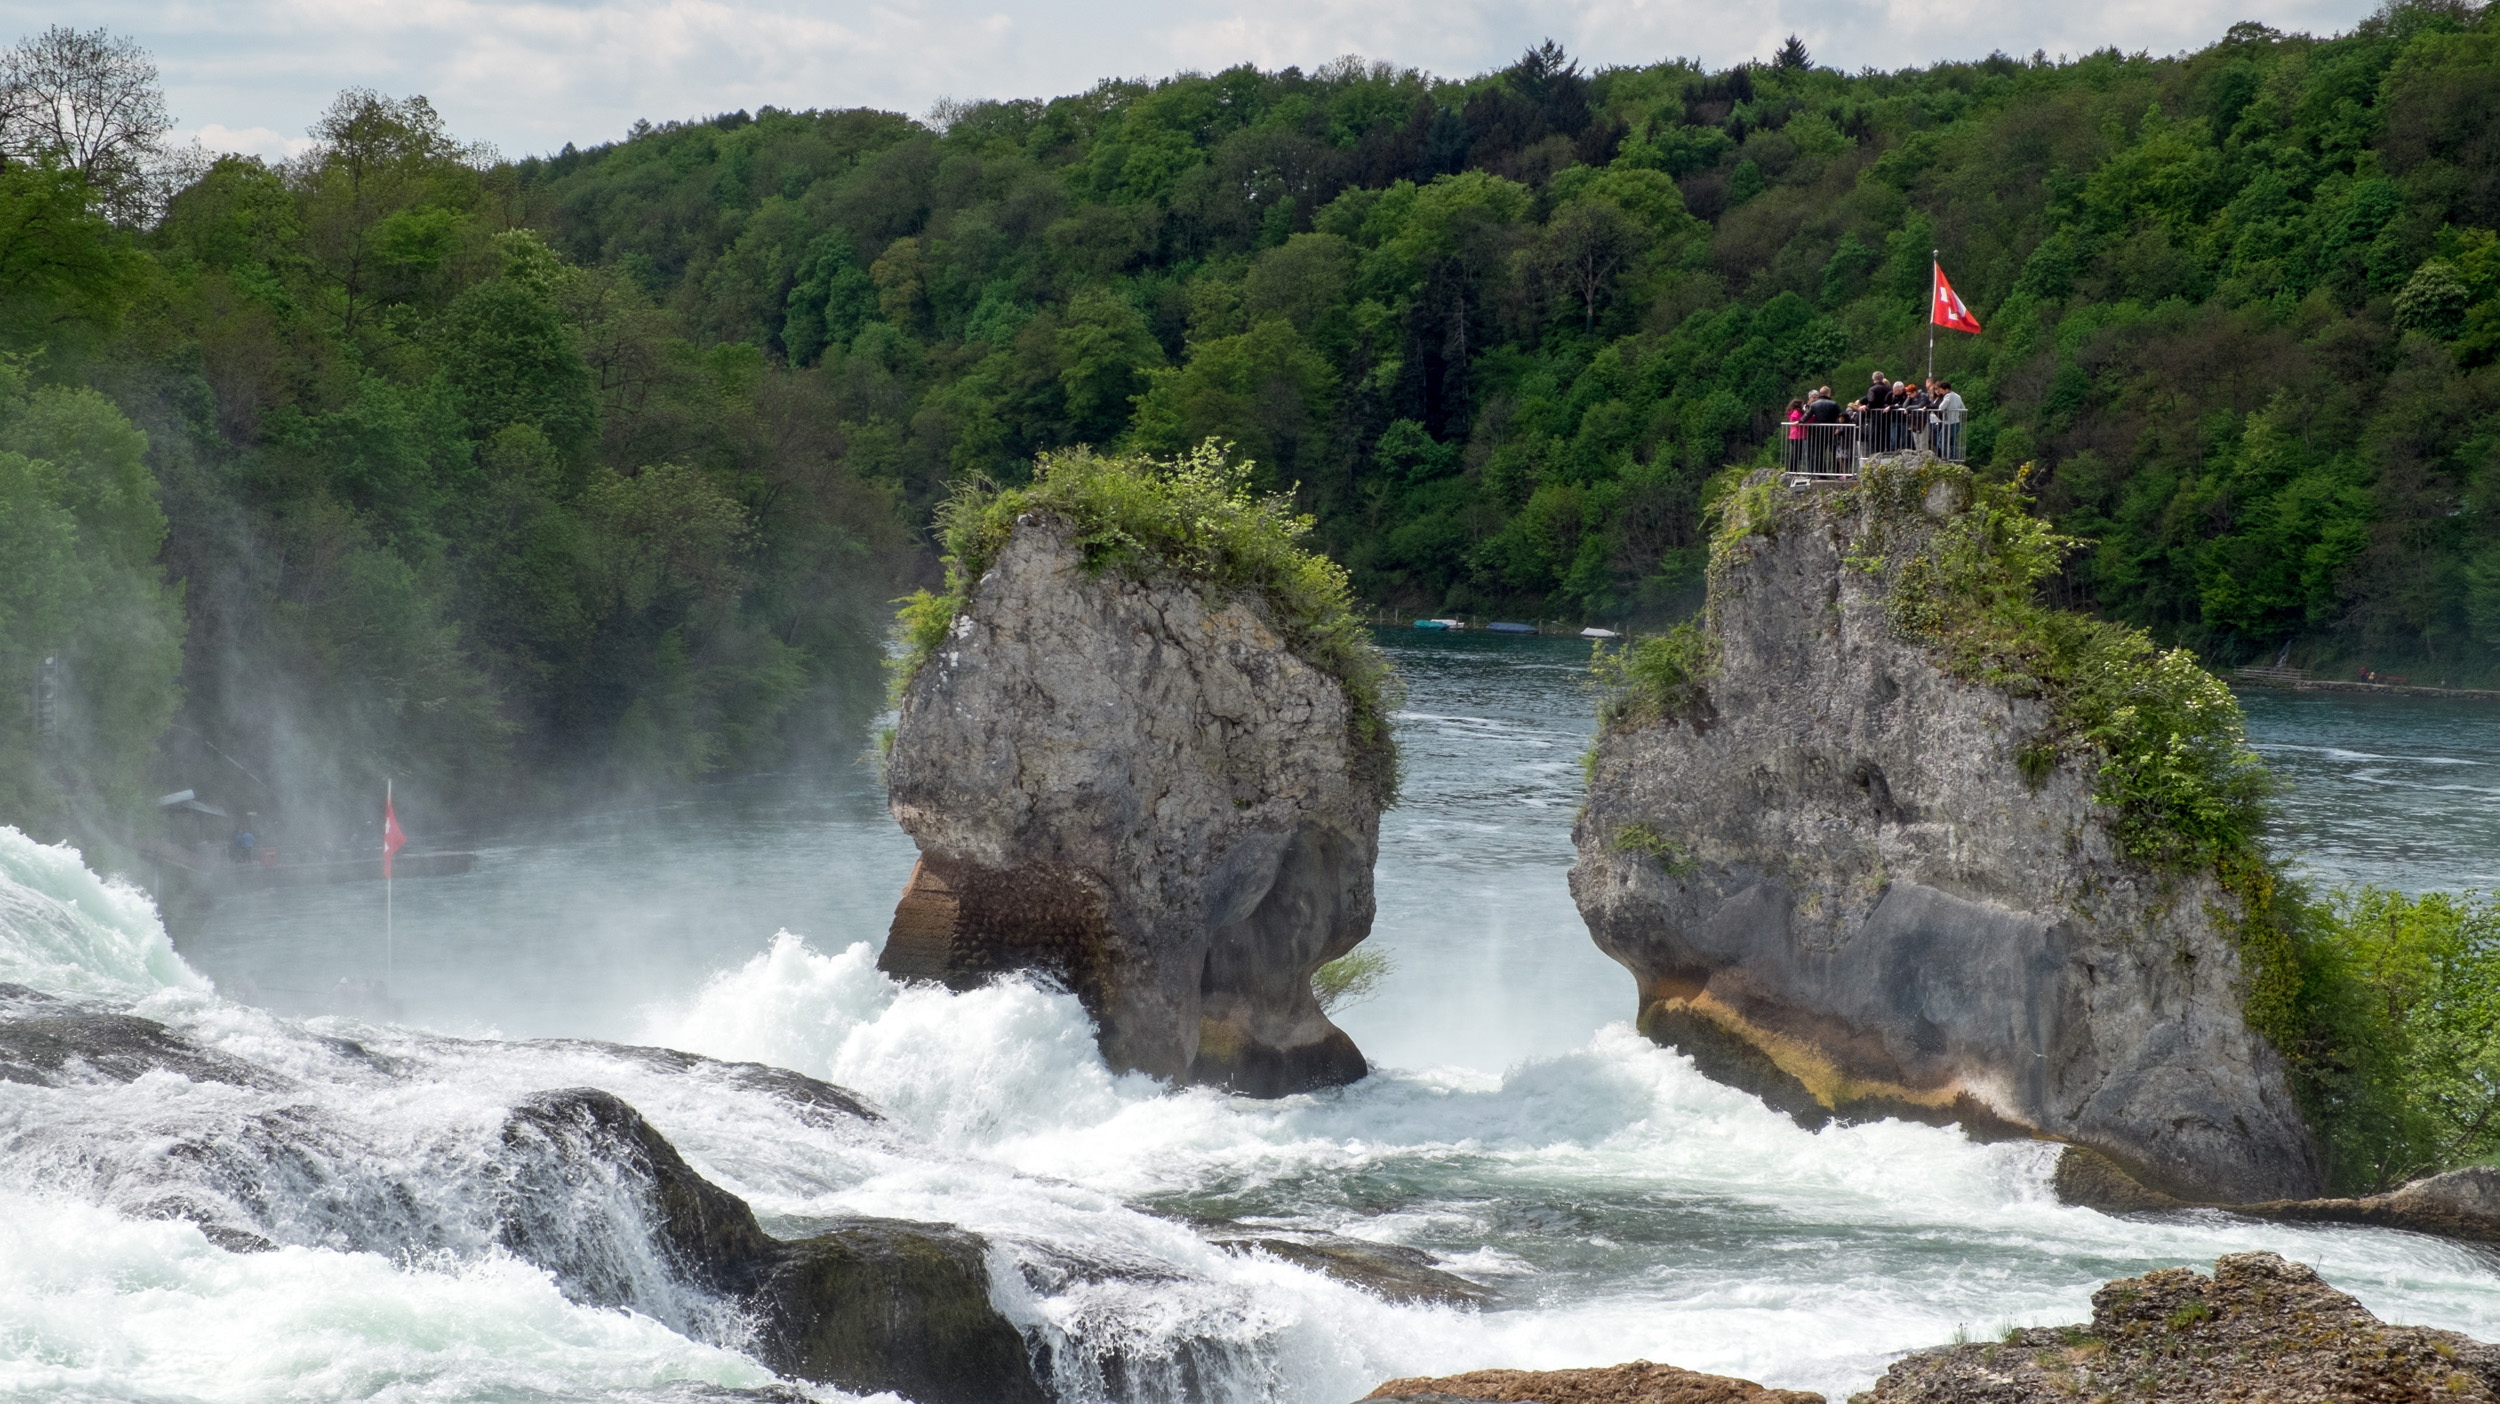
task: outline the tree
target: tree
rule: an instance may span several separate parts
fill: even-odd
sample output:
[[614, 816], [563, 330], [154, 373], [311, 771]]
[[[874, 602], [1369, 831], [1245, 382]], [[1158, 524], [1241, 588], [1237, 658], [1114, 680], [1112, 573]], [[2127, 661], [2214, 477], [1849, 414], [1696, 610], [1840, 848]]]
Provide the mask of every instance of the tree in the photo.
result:
[[[434, 257], [447, 207], [475, 198], [475, 173], [471, 166], [491, 157], [491, 149], [457, 142], [423, 95], [394, 100], [367, 88], [345, 89], [309, 130], [317, 145], [290, 164], [303, 201], [312, 251], [342, 293], [341, 326], [352, 337], [380, 294], [385, 276], [412, 261]], [[431, 205], [438, 216], [391, 224], [394, 217], [417, 212]]]
[[86, 181], [48, 155], [35, 163], [0, 166], [0, 340], [23, 347], [47, 343], [73, 324], [107, 329], [119, 319], [139, 270], [124, 241], [93, 208]]
[[148, 441], [111, 402], [91, 389], [50, 386], [30, 391], [19, 363], [0, 359], [0, 589], [0, 815], [50, 836], [110, 834], [114, 813], [127, 813], [144, 792], [146, 766], [174, 710], [184, 624], [178, 597], [165, 586], [155, 558], [167, 526], [145, 458]]
[[0, 54], [0, 154], [16, 162], [37, 163], [50, 157], [80, 176], [103, 212], [128, 225], [142, 222], [154, 211], [153, 167], [163, 156], [161, 140], [173, 124], [157, 84], [157, 67], [135, 40], [103, 30], [79, 31], [57, 24]]
[[506, 265], [502, 275], [466, 290], [453, 300], [440, 322], [439, 342], [448, 380], [458, 392], [471, 432], [483, 438], [514, 424], [530, 424], [564, 454], [578, 452], [597, 433], [597, 410], [590, 373], [581, 355], [578, 332], [562, 318], [556, 297], [570, 274], [531, 231], [518, 231], [498, 238]]
[[1584, 314], [1584, 333], [1594, 334], [1595, 314], [1629, 261], [1646, 245], [1641, 228], [1610, 199], [1575, 200], [1557, 211], [1546, 227], [1538, 248], [1539, 259], [1548, 276], [1569, 292]]
[[1812, 68], [1811, 56], [1799, 36], [1792, 33], [1775, 52], [1771, 62], [1772, 68], [1785, 72], [1801, 72]]

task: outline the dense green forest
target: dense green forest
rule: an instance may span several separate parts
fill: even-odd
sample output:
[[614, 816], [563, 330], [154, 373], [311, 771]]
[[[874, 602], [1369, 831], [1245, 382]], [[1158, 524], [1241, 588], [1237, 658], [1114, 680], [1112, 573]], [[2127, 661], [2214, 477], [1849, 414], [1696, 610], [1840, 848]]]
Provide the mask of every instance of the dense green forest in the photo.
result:
[[1035, 454], [1073, 445], [1172, 455], [1218, 438], [1301, 501], [1362, 598], [1401, 611], [1664, 622], [1696, 601], [1713, 479], [1768, 452], [1772, 418], [1799, 391], [1923, 369], [1930, 248], [1988, 330], [1940, 336], [1938, 363], [1972, 405], [1971, 458], [2000, 476], [2029, 461], [2041, 511], [2090, 545], [2053, 581], [2053, 595], [2226, 662], [2367, 665], [2460, 684], [2500, 677], [2500, 11], [2412, 3], [2327, 40], [2241, 25], [2195, 55], [2007, 58], [1844, 75], [1792, 44], [1758, 65], [1603, 65], [1546, 47], [1462, 82], [1365, 62], [1105, 83], [1077, 97], [946, 106], [925, 118], [827, 107], [640, 125], [622, 142], [510, 162], [464, 144], [421, 98], [345, 92], [293, 162], [144, 160], [16, 126], [0, 131], [0, 497], [1, 813], [91, 830], [154, 786], [199, 783], [308, 813], [392, 775], [433, 804], [480, 805], [588, 785], [665, 784], [854, 755], [892, 596], [936, 578], [928, 518], [954, 483], [1024, 481]]

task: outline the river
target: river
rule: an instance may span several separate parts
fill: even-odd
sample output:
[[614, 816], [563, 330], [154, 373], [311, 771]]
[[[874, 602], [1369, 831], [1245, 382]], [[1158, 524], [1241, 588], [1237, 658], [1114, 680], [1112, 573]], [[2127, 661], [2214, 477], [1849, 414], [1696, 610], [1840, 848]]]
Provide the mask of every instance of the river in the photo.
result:
[[[1384, 822], [1375, 945], [1395, 963], [1379, 995], [1340, 1017], [1378, 1071], [1359, 1086], [1263, 1104], [1109, 1075], [1071, 998], [1016, 982], [960, 995], [893, 986], [872, 959], [913, 854], [865, 772], [727, 787], [692, 800], [485, 838], [472, 874], [399, 885], [388, 953], [374, 889], [296, 889], [225, 903], [175, 960], [142, 903], [52, 851], [0, 832], [0, 980], [114, 996], [213, 1045], [306, 1073], [289, 1097], [342, 1127], [331, 1173], [415, 1200], [429, 1251], [389, 1253], [315, 1222], [276, 1254], [230, 1255], [134, 1206], [127, 1147], [150, 1137], [203, 1137], [276, 1104], [177, 1087], [74, 1094], [0, 1085], [0, 1393], [41, 1398], [670, 1398], [769, 1378], [695, 1325], [571, 1306], [541, 1276], [454, 1232], [461, 1210], [428, 1188], [428, 1165], [529, 1090], [596, 1082], [633, 1101], [703, 1170], [789, 1234], [847, 1212], [951, 1220], [991, 1235], [1013, 1264], [1084, 1259], [1138, 1270], [1057, 1281], [1035, 1267], [1010, 1313], [1067, 1359], [1121, 1359], [1130, 1398], [1344, 1404], [1389, 1375], [1654, 1359], [1847, 1397], [1905, 1348], [2083, 1318], [2101, 1280], [2263, 1246], [2312, 1263], [2385, 1317], [2500, 1339], [2500, 1270], [2475, 1250], [2375, 1230], [2252, 1225], [2214, 1215], [2134, 1222], [2056, 1205], [2046, 1187], [2053, 1151], [1892, 1122], [1807, 1133], [1630, 1032], [1631, 980], [1592, 947], [1563, 885], [1590, 721], [1577, 641], [1383, 633], [1407, 683], [1405, 800]], [[2423, 888], [2500, 883], [2500, 712], [2430, 703], [2251, 694], [2252, 739], [2289, 783], [2280, 840], [2313, 877]], [[1282, 1263], [1211, 1251], [1188, 1226], [1214, 1218], [1421, 1246], [1499, 1294], [1488, 1311], [1392, 1306]], [[860, 1090], [900, 1123], [872, 1137], [799, 1127], [770, 1105], [676, 1085], [581, 1045], [461, 1042], [565, 1037], [648, 1042], [792, 1067]], [[315, 1077], [339, 1035], [396, 1059], [389, 1085]], [[381, 1023], [357, 991], [387, 966], [394, 1007]]]

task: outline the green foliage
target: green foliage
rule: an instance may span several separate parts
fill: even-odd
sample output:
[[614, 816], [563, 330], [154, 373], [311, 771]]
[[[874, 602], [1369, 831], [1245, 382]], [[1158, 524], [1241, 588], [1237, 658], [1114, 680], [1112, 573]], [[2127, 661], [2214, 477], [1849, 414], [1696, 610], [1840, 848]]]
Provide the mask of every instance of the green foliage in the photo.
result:
[[[48, 382], [97, 388], [142, 429], [173, 527], [160, 558], [191, 616], [182, 732], [266, 768], [338, 746], [303, 734], [334, 692], [400, 697], [390, 677], [332, 675], [320, 604], [365, 548], [400, 559], [509, 724], [510, 783], [609, 762], [620, 726], [683, 739], [674, 773], [854, 751], [813, 728], [868, 705], [882, 599], [914, 572], [912, 534], [963, 480], [1013, 483], [1069, 444], [1170, 457], [1213, 435], [1239, 444], [1296, 503], [1360, 597], [1405, 609], [1669, 623], [1694, 607], [1708, 557], [1709, 484], [1777, 449], [1771, 422], [1798, 393], [1919, 366], [1929, 249], [1989, 328], [1937, 346], [1970, 408], [1968, 451], [1998, 471], [2036, 460], [2036, 514], [2081, 541], [2049, 581], [2060, 598], [2223, 664], [2277, 655], [2323, 672], [2365, 664], [2459, 684], [2500, 679], [2500, 149], [2487, 130], [2499, 20], [2455, 8], [2403, 3], [2324, 40], [2243, 27], [2190, 55], [1970, 62], [1855, 75], [1796, 62], [1709, 72], [1687, 62], [1586, 69], [1555, 50], [1461, 82], [1365, 64], [1123, 80], [1050, 100], [970, 104], [940, 130], [887, 112], [772, 110], [639, 126], [624, 140], [506, 164], [458, 138], [424, 98], [348, 91], [320, 118], [313, 149], [283, 166], [220, 158], [142, 231], [105, 222], [74, 173], [36, 161], [0, 169], [0, 337]], [[663, 464], [701, 475], [747, 516], [705, 573], [734, 587], [620, 595], [615, 559], [648, 555], [591, 506], [594, 485]], [[2128, 781], [2152, 807], [2205, 761], [2170, 757]], [[447, 777], [487, 735], [395, 754]], [[185, 740], [162, 760], [177, 782], [223, 763]], [[362, 785], [371, 772], [305, 764], [313, 791]], [[814, 702], [783, 702], [790, 663]]]
[[1583, 72], [1557, 53], [1457, 83], [1357, 65], [1122, 81], [1051, 101], [974, 104], [939, 132], [882, 113], [765, 111], [650, 128], [626, 141], [515, 167], [532, 221], [583, 264], [622, 268], [708, 338], [749, 342], [837, 385], [845, 437], [925, 508], [966, 472], [1016, 482], [1036, 456], [1076, 442], [1167, 455], [1220, 435], [1289, 483], [1363, 596], [1419, 612], [1480, 611], [1668, 622], [1690, 609], [1703, 550], [1702, 483], [1762, 450], [1789, 397], [1919, 365], [1930, 249], [1990, 329], [1938, 347], [1972, 412], [1966, 442], [1979, 463], [2039, 462], [2039, 513], [2089, 545], [2060, 566], [2061, 587], [2106, 615], [2228, 663], [2281, 651], [2319, 668], [2360, 660], [2459, 682], [2492, 676], [2500, 595], [2473, 583], [2500, 571], [2494, 495], [2486, 406], [2500, 404], [2500, 212], [2483, 125], [2492, 21], [2408, 4], [2328, 40], [2242, 29], [2194, 55], [1968, 62], [1856, 75], [1794, 63], [1709, 73], [1683, 62]]
[[[144, 834], [154, 793], [187, 787], [245, 809], [282, 845], [320, 848], [342, 839], [387, 777], [417, 814], [516, 801], [562, 802], [572, 785], [668, 785], [812, 754], [847, 763], [873, 702], [884, 598], [911, 562], [903, 477], [838, 385], [789, 376], [758, 345], [717, 342], [712, 309], [655, 303], [640, 269], [585, 264], [532, 227], [519, 173], [453, 137], [426, 100], [354, 90], [320, 118], [312, 150], [281, 168], [225, 156], [170, 196], [154, 229], [115, 228], [75, 173], [43, 160], [0, 166], [0, 351], [0, 441], [7, 519], [0, 527], [0, 819], [108, 845]], [[795, 236], [786, 210], [698, 283], [724, 299], [788, 306], [798, 278], [828, 357], [885, 375], [912, 355], [859, 344], [874, 307], [851, 242]]]
[[111, 402], [90, 389], [28, 385], [22, 362], [0, 358], [0, 567], [0, 815], [39, 833], [110, 833], [104, 820], [132, 810], [144, 794], [153, 745], [175, 709], [182, 636], [179, 595], [166, 587], [155, 557], [167, 530], [146, 460], [148, 441]]
[[1621, 851], [1640, 853], [1656, 861], [1665, 872], [1676, 877], [1691, 877], [1699, 872], [1698, 862], [1690, 853], [1645, 823], [1637, 821], [1617, 828], [1611, 845]]
[[[1864, 509], [1851, 558], [1889, 572], [1887, 609], [1899, 632], [1932, 648], [1948, 673], [2048, 701], [2053, 719], [2047, 732], [2027, 742], [2016, 762], [2029, 784], [2043, 781], [2062, 755], [2078, 756], [2093, 767], [2094, 797], [2115, 812], [2115, 836], [2126, 850], [2143, 861], [2184, 870], [2210, 869], [2257, 852], [2271, 783], [2262, 765], [2247, 748], [2240, 709], [2228, 689], [2184, 649], [2161, 649], [2144, 632], [2043, 605], [2038, 590], [2078, 544], [2030, 513], [2021, 475], [2001, 483], [1931, 460], [1872, 466], [1838, 510]], [[1930, 521], [1929, 503], [1953, 504], [1940, 522]]]
[[937, 517], [947, 555], [945, 593], [919, 592], [903, 601], [897, 624], [905, 649], [896, 666], [897, 697], [942, 642], [981, 579], [1027, 513], [1046, 513], [1071, 525], [1086, 570], [1141, 580], [1178, 579], [1222, 598], [1239, 597], [1253, 602], [1295, 655], [1339, 681], [1350, 705], [1349, 738], [1361, 781], [1371, 786], [1384, 806], [1394, 800], [1398, 762], [1389, 719], [1398, 694], [1394, 677], [1354, 610], [1345, 570], [1306, 544], [1314, 522], [1294, 510], [1289, 498], [1253, 489], [1254, 466], [1211, 441], [1172, 461], [1102, 456], [1080, 448], [1042, 458], [1028, 486], [1003, 488], [984, 482], [969, 483], [940, 507]]
[[1396, 966], [1384, 951], [1359, 948], [1321, 966], [1312, 975], [1312, 989], [1324, 1013], [1334, 1014], [1373, 998]]
[[68, 336], [89, 336], [113, 328], [143, 284], [144, 268], [118, 232], [93, 207], [92, 193], [78, 173], [48, 159], [0, 165], [0, 350], [22, 351]]
[[2366, 1194], [2442, 1168], [2500, 1159], [2500, 893], [2407, 894], [2366, 887], [2336, 891], [2311, 907], [2302, 945], [2305, 1023], [2294, 1055], [2325, 1129], [2334, 1177], [2346, 1191]]
[[1602, 639], [1592, 646], [1591, 676], [1600, 696], [1599, 711], [1602, 728], [1631, 728], [1671, 720], [1702, 721], [1710, 714], [1706, 680], [1716, 672], [1719, 654], [1717, 635], [1693, 620], [1666, 631], [1611, 648]]

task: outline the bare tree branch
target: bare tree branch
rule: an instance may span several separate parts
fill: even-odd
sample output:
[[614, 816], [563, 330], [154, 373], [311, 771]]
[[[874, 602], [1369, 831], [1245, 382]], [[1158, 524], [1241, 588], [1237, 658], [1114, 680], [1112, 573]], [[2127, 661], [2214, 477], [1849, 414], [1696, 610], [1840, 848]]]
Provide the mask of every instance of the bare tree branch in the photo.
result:
[[0, 54], [0, 158], [30, 163], [53, 159], [82, 176], [104, 213], [126, 223], [145, 222], [160, 201], [156, 168], [163, 157], [162, 137], [172, 126], [152, 59], [134, 40], [104, 30], [80, 31], [56, 24]]

